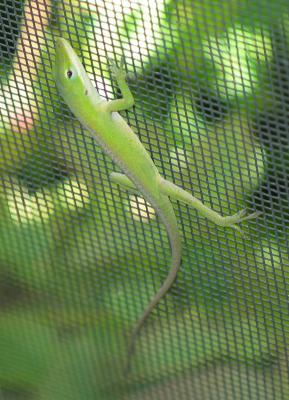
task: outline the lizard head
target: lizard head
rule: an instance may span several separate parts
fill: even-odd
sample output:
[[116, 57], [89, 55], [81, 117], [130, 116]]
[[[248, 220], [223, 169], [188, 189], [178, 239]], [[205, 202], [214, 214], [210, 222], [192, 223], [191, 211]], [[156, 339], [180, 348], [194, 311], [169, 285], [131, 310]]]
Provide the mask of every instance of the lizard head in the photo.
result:
[[55, 63], [53, 69], [53, 74], [57, 87], [65, 101], [73, 112], [75, 113], [79, 107], [82, 96], [86, 96], [93, 92], [96, 92], [78, 56], [71, 46], [64, 38], [58, 37], [56, 40], [56, 44]]

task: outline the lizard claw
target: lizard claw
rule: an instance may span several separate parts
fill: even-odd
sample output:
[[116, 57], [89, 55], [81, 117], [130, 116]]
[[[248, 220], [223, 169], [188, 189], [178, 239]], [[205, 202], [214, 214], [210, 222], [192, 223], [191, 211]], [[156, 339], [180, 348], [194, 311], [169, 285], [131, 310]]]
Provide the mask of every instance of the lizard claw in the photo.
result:
[[244, 221], [254, 219], [260, 216], [261, 212], [260, 211], [256, 211], [250, 214], [247, 214], [247, 211], [248, 210], [244, 209], [231, 216], [223, 217], [222, 222], [220, 225], [233, 228], [234, 229], [244, 236], [243, 232], [239, 226], [238, 224], [242, 223]]
[[237, 216], [241, 219], [247, 215], [247, 210], [246, 208], [241, 210], [235, 215]]
[[119, 63], [119, 67], [115, 60], [109, 57], [107, 58], [110, 70], [113, 76], [117, 81], [125, 79], [126, 75], [124, 68], [125, 61], [124, 56], [122, 56]]
[[115, 64], [115, 60], [111, 57], [107, 56], [107, 60], [108, 62], [109, 68], [112, 68]]
[[233, 224], [232, 226], [231, 224], [231, 228], [235, 229], [243, 238], [245, 236], [244, 231], [237, 225]]
[[119, 65], [119, 69], [124, 70], [125, 60], [125, 58], [123, 54], [120, 59]]
[[256, 211], [254, 212], [250, 214], [249, 214], [243, 218], [242, 217], [242, 221], [247, 220], [258, 218], [262, 213], [261, 211]]
[[263, 212], [257, 211], [256, 211], [250, 214], [247, 213], [247, 209], [244, 209], [240, 211], [232, 216], [232, 222], [235, 223], [240, 223], [244, 221], [254, 219], [259, 217], [262, 213]]
[[239, 232], [244, 238], [244, 233], [240, 227], [236, 224], [242, 223], [244, 221], [254, 219], [259, 217], [262, 213], [263, 212], [257, 211], [256, 211], [250, 214], [247, 214], [247, 210], [245, 209], [242, 210], [232, 216], [228, 218], [227, 222], [227, 226], [232, 228]]

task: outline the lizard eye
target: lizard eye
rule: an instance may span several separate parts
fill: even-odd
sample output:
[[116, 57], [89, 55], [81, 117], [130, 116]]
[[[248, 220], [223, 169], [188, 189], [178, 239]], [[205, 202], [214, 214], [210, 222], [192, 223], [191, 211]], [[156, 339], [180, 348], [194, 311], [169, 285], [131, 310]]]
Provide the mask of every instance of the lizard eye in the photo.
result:
[[69, 79], [72, 78], [73, 74], [73, 71], [72, 70], [68, 70], [66, 73], [66, 74]]

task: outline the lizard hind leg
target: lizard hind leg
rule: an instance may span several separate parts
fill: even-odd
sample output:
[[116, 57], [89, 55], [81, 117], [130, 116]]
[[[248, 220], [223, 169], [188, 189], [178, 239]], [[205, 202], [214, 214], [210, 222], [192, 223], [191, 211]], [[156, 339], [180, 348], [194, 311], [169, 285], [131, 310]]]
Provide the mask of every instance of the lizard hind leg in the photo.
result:
[[258, 211], [248, 214], [246, 210], [242, 210], [235, 214], [230, 216], [223, 216], [210, 208], [188, 192], [173, 183], [162, 178], [160, 183], [161, 191], [172, 198], [186, 204], [191, 207], [196, 209], [199, 213], [199, 214], [208, 219], [217, 225], [224, 227], [230, 227], [242, 234], [241, 230], [237, 224], [238, 224], [244, 221], [257, 218], [262, 213]]

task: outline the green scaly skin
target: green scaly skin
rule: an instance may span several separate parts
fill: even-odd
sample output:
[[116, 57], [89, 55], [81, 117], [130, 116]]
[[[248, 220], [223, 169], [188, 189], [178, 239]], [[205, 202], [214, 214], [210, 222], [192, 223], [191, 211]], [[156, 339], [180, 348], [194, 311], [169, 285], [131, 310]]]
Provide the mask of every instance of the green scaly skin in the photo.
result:
[[68, 42], [62, 38], [56, 38], [56, 58], [54, 68], [54, 78], [60, 93], [72, 112], [102, 148], [122, 170], [124, 174], [116, 173], [111, 173], [111, 179], [118, 184], [133, 189], [142, 195], [154, 208], [166, 228], [171, 247], [172, 259], [168, 274], [162, 286], [153, 297], [139, 319], [132, 333], [128, 352], [130, 360], [134, 347], [136, 338], [148, 317], [154, 308], [171, 287], [175, 279], [181, 263], [181, 241], [176, 218], [171, 202], [170, 197], [185, 203], [199, 211], [202, 215], [218, 225], [233, 228], [241, 232], [237, 224], [245, 220], [258, 217], [259, 212], [247, 215], [245, 210], [231, 216], [222, 216], [205, 205], [199, 200], [181, 188], [161, 177], [151, 158], [138, 138], [127, 123], [117, 112], [133, 107], [134, 99], [125, 79], [125, 73], [112, 62], [111, 69], [121, 91], [123, 98], [109, 101], [101, 97], [93, 86], [80, 60]]

